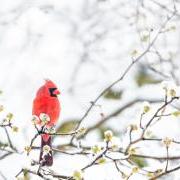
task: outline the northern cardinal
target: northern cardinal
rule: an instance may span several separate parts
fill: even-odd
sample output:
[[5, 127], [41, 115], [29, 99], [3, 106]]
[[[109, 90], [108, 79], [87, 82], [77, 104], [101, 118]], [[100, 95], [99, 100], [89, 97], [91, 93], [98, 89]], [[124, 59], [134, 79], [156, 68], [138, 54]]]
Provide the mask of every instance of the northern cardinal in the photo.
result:
[[[61, 108], [60, 103], [57, 96], [60, 92], [55, 84], [50, 80], [46, 80], [44, 85], [40, 87], [33, 102], [33, 105], [32, 114], [38, 116], [38, 117], [43, 113], [49, 116], [50, 119], [45, 126], [46, 128], [50, 128], [56, 125], [57, 122], [60, 114]], [[53, 164], [53, 160], [51, 146], [51, 136], [48, 134], [42, 134], [41, 137], [41, 149], [39, 161], [42, 166], [50, 166]], [[43, 147], [45, 146], [50, 148], [49, 154], [48, 152], [45, 156], [43, 153]], [[41, 121], [39, 120], [38, 124], [41, 126]]]

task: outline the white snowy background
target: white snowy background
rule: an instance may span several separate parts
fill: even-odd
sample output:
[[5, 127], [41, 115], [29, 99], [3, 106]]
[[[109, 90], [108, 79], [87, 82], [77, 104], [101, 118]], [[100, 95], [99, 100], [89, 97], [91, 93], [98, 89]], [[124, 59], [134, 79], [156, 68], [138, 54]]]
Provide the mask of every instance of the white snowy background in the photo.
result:
[[[76, 119], [81, 118], [89, 106], [91, 101], [106, 87], [120, 76], [128, 65], [131, 63], [131, 53], [136, 49], [140, 54], [147, 44], [141, 41], [139, 35], [146, 33], [148, 29], [153, 29], [152, 36], [154, 36], [166, 18], [173, 10], [173, 4], [171, 0], [156, 1], [168, 7], [168, 10], [162, 8], [152, 0], [49, 0], [0, 0], [0, 89], [4, 92], [0, 97], [0, 104], [4, 104], [5, 110], [1, 114], [2, 119], [6, 113], [11, 112], [14, 114], [14, 123], [20, 128], [18, 133], [10, 132], [13, 143], [18, 147], [19, 152], [24, 152], [24, 147], [28, 145], [35, 132], [31, 122], [32, 101], [38, 88], [44, 83], [44, 78], [48, 78], [54, 81], [58, 86], [61, 92], [60, 99], [62, 107], [61, 116], [59, 120], [59, 126], [63, 122], [69, 119]], [[83, 122], [83, 127], [88, 127], [99, 121], [101, 111], [106, 115], [112, 112], [119, 107], [134, 98], [163, 99], [163, 91], [160, 84], [149, 84], [139, 87], [135, 81], [135, 75], [141, 67], [147, 68], [145, 64], [153, 64], [156, 69], [168, 76], [166, 78], [150, 70], [151, 75], [159, 80], [171, 80], [172, 76], [171, 72], [173, 71], [178, 78], [180, 51], [180, 15], [176, 17], [167, 24], [168, 27], [175, 26], [175, 30], [163, 34], [158, 40], [155, 47], [160, 51], [164, 59], [168, 59], [172, 53], [175, 66], [173, 69], [168, 63], [159, 63], [157, 56], [151, 54], [144, 57], [132, 68], [123, 81], [116, 85], [114, 89], [124, 91], [121, 100], [109, 100], [102, 97], [98, 103], [103, 108], [95, 107], [90, 114]], [[19, 172], [22, 167], [30, 167], [30, 163], [31, 159], [38, 159], [39, 151], [33, 151], [29, 157], [24, 153], [11, 155], [0, 161], [0, 172], [9, 180], [15, 179], [15, 175]], [[71, 175], [74, 170], [82, 167], [90, 162], [91, 158], [71, 156], [58, 154], [55, 158], [52, 169], [61, 174], [66, 175]], [[120, 116], [112, 118], [107, 124], [111, 127], [120, 132], [124, 132], [130, 123], [135, 123], [138, 119], [140, 114], [141, 104], [139, 103], [123, 112]], [[85, 180], [101, 179], [104, 180], [112, 180], [121, 179], [120, 175], [115, 169], [113, 164], [91, 167], [85, 174]], [[178, 119], [167, 118], [156, 126], [153, 132], [161, 138], [168, 136], [180, 140], [180, 124]], [[166, 153], [164, 149], [155, 148], [149, 145], [145, 151], [152, 154], [161, 155]], [[96, 131], [87, 135], [87, 139], [90, 144], [100, 141]], [[159, 168], [164, 167], [164, 163], [154, 162], [154, 168]], [[64, 139], [57, 137], [54, 143], [58, 145], [64, 142]], [[175, 176], [172, 176], [168, 179], [179, 179], [180, 173], [176, 171]], [[4, 132], [0, 132], [0, 141], [6, 141]], [[148, 179], [138, 175], [134, 175], [131, 179]], [[180, 149], [177, 147], [174, 153], [180, 156]], [[179, 3], [175, 1], [177, 9], [180, 9]], [[157, 104], [155, 104], [153, 109], [157, 109]], [[37, 179], [37, 176], [32, 176], [32, 179]], [[144, 3], [145, 8], [141, 7], [142, 3]], [[40, 142], [36, 141], [37, 146]]]

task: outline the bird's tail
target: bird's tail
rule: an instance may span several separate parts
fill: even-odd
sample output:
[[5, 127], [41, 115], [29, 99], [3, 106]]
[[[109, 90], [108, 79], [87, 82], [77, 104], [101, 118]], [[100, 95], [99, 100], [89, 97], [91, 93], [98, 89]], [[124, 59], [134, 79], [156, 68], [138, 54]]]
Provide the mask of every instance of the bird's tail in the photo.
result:
[[42, 166], [52, 166], [53, 162], [52, 150], [51, 141], [51, 136], [50, 136], [46, 134], [42, 135], [41, 136], [41, 146], [40, 155], [39, 162], [41, 165]]

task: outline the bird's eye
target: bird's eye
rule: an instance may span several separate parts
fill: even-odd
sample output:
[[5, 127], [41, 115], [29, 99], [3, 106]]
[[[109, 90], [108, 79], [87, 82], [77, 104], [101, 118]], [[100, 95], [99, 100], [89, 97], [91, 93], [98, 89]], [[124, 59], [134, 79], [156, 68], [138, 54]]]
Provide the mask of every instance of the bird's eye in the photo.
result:
[[53, 93], [57, 88], [49, 88], [49, 92], [51, 97], [57, 97], [57, 95]]

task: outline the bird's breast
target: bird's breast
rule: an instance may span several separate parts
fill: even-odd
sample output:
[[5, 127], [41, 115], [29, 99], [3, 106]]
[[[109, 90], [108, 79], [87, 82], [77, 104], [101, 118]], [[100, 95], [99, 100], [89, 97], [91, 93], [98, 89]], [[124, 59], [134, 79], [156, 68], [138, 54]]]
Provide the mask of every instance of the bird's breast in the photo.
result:
[[46, 125], [51, 126], [55, 125], [60, 115], [60, 109], [61, 111], [60, 103], [58, 99], [59, 98], [53, 97], [46, 97], [44, 98], [35, 98], [33, 102], [33, 115], [39, 116], [41, 114], [39, 113], [44, 113], [48, 115], [49, 115], [50, 119], [50, 122]]

